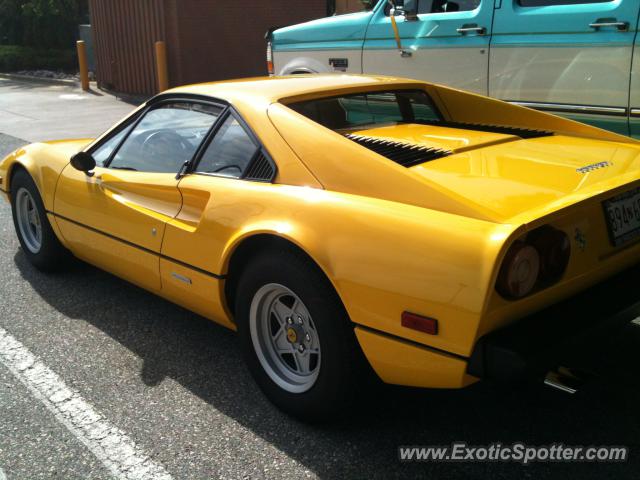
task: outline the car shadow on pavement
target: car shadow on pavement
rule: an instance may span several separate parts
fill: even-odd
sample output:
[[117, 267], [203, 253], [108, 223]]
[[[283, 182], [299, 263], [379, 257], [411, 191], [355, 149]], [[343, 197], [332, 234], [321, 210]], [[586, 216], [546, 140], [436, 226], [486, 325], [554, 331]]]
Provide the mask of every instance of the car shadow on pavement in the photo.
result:
[[[140, 357], [144, 363], [139, 376], [145, 384], [152, 386], [170, 378], [323, 478], [367, 477], [386, 478], [414, 476], [440, 478], [559, 478], [569, 475], [573, 478], [599, 478], [605, 473], [620, 478], [633, 478], [640, 466], [637, 454], [640, 443], [640, 369], [636, 354], [640, 339], [640, 327], [630, 324], [621, 334], [602, 344], [590, 368], [600, 374], [576, 394], [569, 395], [538, 385], [509, 388], [480, 383], [463, 390], [421, 390], [388, 386], [381, 387], [348, 418], [325, 425], [305, 425], [277, 411], [259, 392], [245, 368], [233, 333], [108, 274], [76, 261], [69, 271], [58, 275], [45, 275], [35, 270], [19, 249], [13, 259], [21, 274], [47, 303], [67, 317], [88, 322]], [[522, 442], [534, 445], [561, 443], [568, 445], [622, 445], [631, 448], [631, 460], [623, 464], [538, 464], [525, 467], [518, 464], [473, 463], [400, 463], [397, 458], [397, 447], [409, 445], [446, 445], [460, 440], [471, 445]]]

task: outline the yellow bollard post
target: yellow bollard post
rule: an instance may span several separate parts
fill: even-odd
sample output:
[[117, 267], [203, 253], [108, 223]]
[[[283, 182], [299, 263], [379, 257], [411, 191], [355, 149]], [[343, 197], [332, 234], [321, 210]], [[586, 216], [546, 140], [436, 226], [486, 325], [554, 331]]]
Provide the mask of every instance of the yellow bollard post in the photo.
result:
[[167, 58], [166, 49], [166, 45], [164, 41], [158, 41], [155, 43], [156, 63], [157, 71], [158, 91], [163, 92], [169, 88], [168, 77]]
[[87, 56], [85, 42], [80, 40], [81, 41], [77, 41], [77, 51], [80, 77], [82, 89], [87, 92], [90, 88]]

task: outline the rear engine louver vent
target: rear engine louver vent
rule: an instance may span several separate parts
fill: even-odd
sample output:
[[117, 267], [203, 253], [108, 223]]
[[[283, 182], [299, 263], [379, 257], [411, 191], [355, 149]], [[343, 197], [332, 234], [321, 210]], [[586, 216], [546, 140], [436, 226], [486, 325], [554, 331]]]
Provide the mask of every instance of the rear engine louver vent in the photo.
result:
[[436, 159], [451, 155], [451, 151], [447, 150], [431, 148], [419, 145], [412, 144], [353, 134], [347, 134], [346, 137], [355, 142], [405, 167], [410, 167]]
[[492, 125], [484, 124], [453, 122], [441, 122], [437, 123], [431, 123], [432, 125], [437, 126], [487, 132], [510, 135], [516, 136], [525, 139], [552, 136], [553, 132], [549, 131], [523, 128], [519, 127]]
[[248, 180], [263, 181], [272, 181], [275, 175], [275, 169], [271, 163], [263, 153], [259, 152], [252, 162], [245, 174], [244, 178]]

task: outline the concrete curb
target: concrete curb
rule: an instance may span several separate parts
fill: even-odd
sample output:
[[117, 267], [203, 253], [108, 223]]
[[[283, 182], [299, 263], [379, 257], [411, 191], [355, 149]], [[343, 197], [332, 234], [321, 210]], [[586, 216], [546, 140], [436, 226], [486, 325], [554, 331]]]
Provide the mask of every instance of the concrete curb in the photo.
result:
[[123, 102], [133, 105], [138, 106], [144, 103], [153, 97], [153, 95], [150, 96], [148, 95], [133, 94], [123, 93], [111, 90], [105, 88], [101, 88], [100, 91], [112, 96]]
[[80, 82], [78, 80], [64, 79], [58, 79], [38, 77], [34, 76], [24, 75], [9, 73], [0, 73], [0, 78], [3, 78], [11, 80], [25, 81], [37, 83], [43, 83], [63, 85], [70, 86], [80, 86]]
[[[32, 83], [36, 83], [52, 85], [60, 85], [79, 88], [81, 87], [80, 81], [78, 80], [57, 79], [45, 78], [8, 73], [0, 73], [0, 77], [5, 79]], [[110, 95], [126, 103], [137, 106], [147, 101], [152, 96], [122, 93], [105, 89], [100, 89], [95, 81], [91, 81], [90, 84], [90, 90], [94, 92], [103, 92], [108, 95]]]

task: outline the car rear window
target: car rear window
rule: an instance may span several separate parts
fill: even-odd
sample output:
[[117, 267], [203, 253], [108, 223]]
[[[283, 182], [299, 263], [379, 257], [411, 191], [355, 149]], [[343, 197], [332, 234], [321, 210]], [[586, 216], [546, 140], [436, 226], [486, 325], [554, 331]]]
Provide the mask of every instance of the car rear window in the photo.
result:
[[345, 130], [367, 126], [394, 123], [427, 123], [432, 124], [442, 121], [442, 117], [426, 92], [419, 90], [398, 90], [394, 91], [370, 92], [317, 99], [289, 104], [289, 108], [332, 130]]

